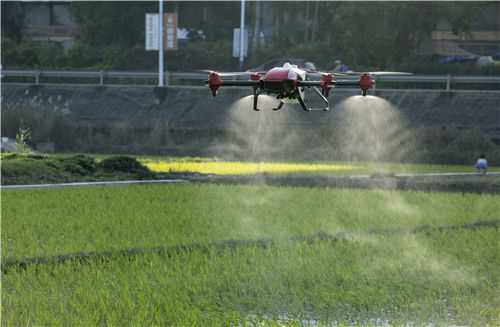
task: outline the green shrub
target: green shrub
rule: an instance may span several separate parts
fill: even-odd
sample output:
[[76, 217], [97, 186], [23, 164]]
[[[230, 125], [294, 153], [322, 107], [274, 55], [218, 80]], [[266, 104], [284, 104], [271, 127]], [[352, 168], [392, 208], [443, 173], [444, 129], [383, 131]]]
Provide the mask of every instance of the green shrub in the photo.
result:
[[6, 153], [1, 153], [1, 157], [0, 157], [2, 161], [7, 160], [15, 159], [19, 158], [20, 155], [18, 153], [12, 152], [4, 152]]
[[31, 140], [31, 131], [29, 127], [25, 127], [23, 121], [21, 121], [21, 126], [20, 126], [17, 134], [16, 135], [16, 142], [17, 150], [21, 153], [27, 153], [31, 152], [31, 149], [29, 144]]
[[94, 173], [97, 169], [97, 165], [94, 158], [89, 156], [83, 155], [76, 155], [61, 159], [61, 161], [64, 170], [68, 172], [82, 175], [86, 175], [90, 173]]
[[33, 154], [30, 154], [26, 155], [26, 158], [38, 160], [44, 160], [48, 158], [49, 157], [43, 154], [31, 153]]
[[116, 172], [133, 173], [137, 173], [141, 175], [150, 175], [151, 173], [148, 168], [143, 165], [136, 159], [132, 157], [126, 156], [114, 156], [105, 159], [98, 164], [99, 167], [108, 172]]

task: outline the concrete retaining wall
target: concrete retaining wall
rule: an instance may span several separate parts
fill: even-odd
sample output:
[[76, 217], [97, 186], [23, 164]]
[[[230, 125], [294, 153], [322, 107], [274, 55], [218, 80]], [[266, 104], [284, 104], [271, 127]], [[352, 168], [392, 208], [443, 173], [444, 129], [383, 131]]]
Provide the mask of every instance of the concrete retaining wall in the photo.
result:
[[[295, 138], [308, 137], [344, 126], [353, 119], [363, 123], [359, 117], [374, 115], [373, 107], [390, 107], [391, 115], [384, 118], [393, 122], [396, 114], [399, 126], [394, 132], [399, 134], [402, 128], [429, 126], [444, 128], [452, 127], [459, 129], [478, 128], [495, 142], [500, 141], [500, 92], [464, 91], [460, 92], [389, 90], [377, 90], [376, 97], [360, 98], [355, 90], [334, 90], [330, 96], [332, 111], [305, 112], [295, 105], [287, 105], [279, 113], [264, 109], [274, 106], [274, 100], [264, 99], [262, 112], [254, 112], [251, 108], [250, 90], [243, 88], [222, 89], [214, 99], [205, 87], [170, 87], [165, 89], [163, 94], [153, 87], [50, 85], [33, 86], [10, 84], [2, 86], [2, 136], [14, 136], [21, 119], [33, 128], [33, 135], [37, 142], [54, 142], [57, 148], [74, 150], [99, 151], [104, 149], [103, 144], [112, 145], [120, 152], [135, 152], [145, 146], [152, 134], [156, 133], [157, 141], [145, 147], [169, 153], [184, 149], [203, 153], [215, 150], [220, 139], [232, 139], [232, 144], [259, 142], [259, 136], [266, 134], [261, 141], [288, 138], [292, 132]], [[380, 111], [380, 115], [370, 118], [372, 123], [387, 111]], [[346, 114], [355, 107], [356, 115]], [[307, 140], [302, 140], [302, 145], [307, 146]], [[365, 126], [370, 129], [369, 121]], [[358, 124], [357, 128], [364, 128]]]

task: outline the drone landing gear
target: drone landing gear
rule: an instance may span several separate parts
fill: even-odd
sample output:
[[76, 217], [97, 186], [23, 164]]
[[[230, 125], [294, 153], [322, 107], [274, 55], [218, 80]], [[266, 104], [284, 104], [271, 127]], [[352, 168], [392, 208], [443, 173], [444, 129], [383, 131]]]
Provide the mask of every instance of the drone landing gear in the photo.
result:
[[278, 106], [278, 107], [271, 109], [274, 111], [276, 111], [281, 110], [282, 106], [283, 108], [284, 102], [280, 101], [279, 105]]
[[[253, 110], [256, 111], [260, 111], [260, 109], [258, 107], [258, 100], [259, 94], [257, 90], [255, 89], [254, 88], [253, 99]], [[281, 99], [279, 104], [276, 108], [272, 108], [273, 111], [276, 111], [281, 110], [284, 104], [284, 102], [282, 102]]]
[[305, 111], [329, 111], [329, 103], [328, 99], [324, 96], [318, 88], [314, 87], [313, 88], [313, 89], [318, 96], [322, 99], [326, 106], [325, 108], [311, 108], [306, 105], [303, 98], [301, 97], [300, 93], [297, 92], [297, 98], [299, 103]]
[[256, 111], [260, 111], [257, 106], [259, 93], [258, 93], [256, 89], [254, 88], [253, 110]]

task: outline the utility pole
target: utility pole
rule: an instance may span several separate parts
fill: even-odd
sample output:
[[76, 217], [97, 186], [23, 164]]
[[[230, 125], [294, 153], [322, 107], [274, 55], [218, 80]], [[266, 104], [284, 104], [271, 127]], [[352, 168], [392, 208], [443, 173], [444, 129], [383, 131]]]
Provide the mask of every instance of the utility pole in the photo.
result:
[[244, 54], [243, 50], [244, 50], [244, 39], [245, 13], [245, 0], [241, 0], [241, 9], [240, 28], [240, 47], [239, 56], [240, 70], [244, 69], [243, 68]]
[[163, 0], [159, 0], [159, 22], [158, 26], [159, 30], [158, 34], [159, 40], [159, 55], [158, 59], [159, 73], [159, 79], [158, 86], [160, 87], [164, 86], [164, 60], [163, 39]]

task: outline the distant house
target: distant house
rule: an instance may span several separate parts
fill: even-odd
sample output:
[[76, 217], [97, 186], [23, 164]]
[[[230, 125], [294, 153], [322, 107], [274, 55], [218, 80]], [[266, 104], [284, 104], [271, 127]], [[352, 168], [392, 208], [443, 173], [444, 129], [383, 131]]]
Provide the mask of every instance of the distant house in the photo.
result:
[[45, 41], [58, 42], [66, 49], [70, 49], [79, 33], [78, 27], [71, 13], [71, 2], [54, 2], [50, 1], [44, 2], [36, 1], [38, 2], [21, 2], [23, 8], [24, 18], [23, 36], [34, 41]]
[[471, 28], [471, 32], [463, 35], [457, 35], [453, 33], [450, 23], [444, 20], [439, 23], [436, 29], [432, 33], [431, 40], [427, 47], [428, 54], [444, 56], [491, 56], [500, 52], [500, 3], [495, 3], [483, 8], [480, 13], [480, 19], [474, 20]]
[[[73, 16], [71, 9], [71, 1], [27, 1], [21, 3], [22, 8], [24, 15], [23, 28], [22, 32], [24, 37], [33, 41], [47, 41], [60, 43], [64, 49], [70, 49], [79, 35], [79, 27]], [[178, 28], [177, 33], [177, 38], [181, 44], [185, 44], [189, 38], [189, 29]], [[205, 9], [210, 7], [206, 4]]]

